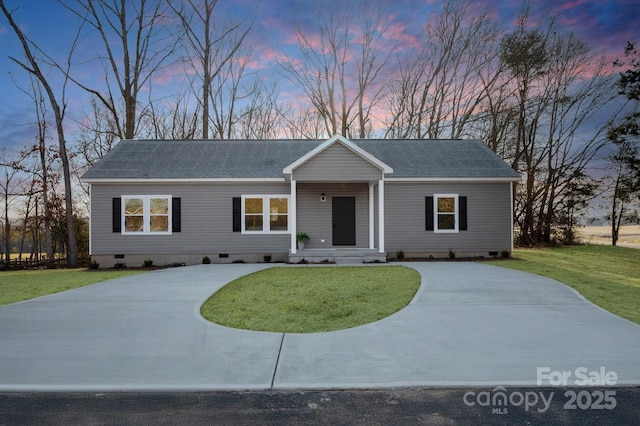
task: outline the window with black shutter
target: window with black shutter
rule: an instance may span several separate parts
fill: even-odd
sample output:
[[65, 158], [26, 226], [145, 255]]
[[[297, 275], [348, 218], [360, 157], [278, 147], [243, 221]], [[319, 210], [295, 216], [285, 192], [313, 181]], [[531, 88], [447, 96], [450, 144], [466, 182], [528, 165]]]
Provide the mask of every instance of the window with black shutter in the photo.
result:
[[172, 198], [172, 232], [181, 232], [181, 198]]
[[425, 225], [426, 223], [425, 229], [428, 231], [434, 231], [434, 196], [426, 196], [425, 199]]
[[241, 232], [242, 207], [241, 204], [241, 197], [233, 197], [232, 208], [233, 232]]
[[112, 198], [112, 233], [121, 233], [121, 198]]

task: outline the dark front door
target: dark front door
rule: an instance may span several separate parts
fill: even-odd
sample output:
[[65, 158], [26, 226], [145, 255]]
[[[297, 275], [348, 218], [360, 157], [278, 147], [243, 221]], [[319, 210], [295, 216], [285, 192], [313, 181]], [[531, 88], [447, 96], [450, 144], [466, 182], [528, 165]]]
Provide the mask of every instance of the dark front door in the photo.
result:
[[333, 242], [333, 246], [355, 246], [356, 242], [355, 209], [355, 197], [333, 197], [332, 200]]

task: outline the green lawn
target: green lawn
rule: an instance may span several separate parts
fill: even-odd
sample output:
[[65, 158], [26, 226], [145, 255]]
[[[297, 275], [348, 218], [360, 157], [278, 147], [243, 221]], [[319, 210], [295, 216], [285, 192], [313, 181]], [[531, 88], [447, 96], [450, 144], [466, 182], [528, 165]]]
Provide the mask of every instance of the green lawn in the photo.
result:
[[303, 267], [299, 268], [277, 267], [257, 272], [240, 278], [226, 285], [202, 305], [201, 312], [204, 317], [213, 322], [230, 327], [263, 331], [304, 333], [336, 330], [353, 327], [378, 320], [398, 311], [409, 303], [420, 286], [420, 275], [415, 270], [401, 266], [381, 266], [377, 267]]
[[0, 271], [0, 306], [80, 287], [99, 282], [145, 272], [144, 271], [110, 270], [89, 271], [84, 269], [58, 269], [54, 270]]
[[594, 245], [582, 245], [558, 248], [530, 249], [518, 249], [514, 251], [513, 259], [489, 262], [496, 265], [546, 276], [566, 284], [581, 293], [585, 298], [615, 314], [640, 324], [640, 250], [630, 248]]

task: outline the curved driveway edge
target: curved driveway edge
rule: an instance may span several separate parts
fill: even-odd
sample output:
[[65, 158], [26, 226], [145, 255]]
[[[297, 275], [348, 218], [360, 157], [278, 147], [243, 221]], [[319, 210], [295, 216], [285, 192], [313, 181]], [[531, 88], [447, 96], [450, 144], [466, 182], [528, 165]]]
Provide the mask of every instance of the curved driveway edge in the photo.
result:
[[566, 385], [575, 385], [575, 371], [579, 368], [616, 373], [618, 385], [640, 385], [640, 326], [602, 310], [562, 284], [547, 278], [479, 263], [447, 262], [403, 263], [421, 272], [423, 285], [410, 305], [388, 318], [356, 328], [328, 333], [290, 334], [243, 331], [210, 324], [199, 316], [199, 306], [216, 290], [237, 277], [272, 266], [263, 264], [203, 265], [168, 269], [106, 282], [0, 308], [0, 391], [231, 390], [262, 389], [376, 388], [406, 386], [537, 386], [537, 368], [573, 372]]

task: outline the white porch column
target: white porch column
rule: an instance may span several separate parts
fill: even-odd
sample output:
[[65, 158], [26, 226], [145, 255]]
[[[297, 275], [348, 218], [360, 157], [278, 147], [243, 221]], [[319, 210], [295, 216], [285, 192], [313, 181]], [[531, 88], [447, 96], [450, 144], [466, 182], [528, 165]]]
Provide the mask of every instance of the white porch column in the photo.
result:
[[379, 235], [378, 244], [378, 249], [379, 253], [385, 253], [385, 231], [384, 224], [385, 220], [384, 215], [384, 208], [385, 204], [384, 197], [384, 180], [378, 180], [378, 219], [379, 223], [378, 230]]
[[375, 247], [374, 235], [375, 233], [375, 204], [374, 195], [375, 197], [374, 188], [374, 184], [370, 181], [368, 186], [369, 192], [369, 249], [373, 250]]
[[514, 247], [514, 206], [513, 193], [514, 195], [513, 187], [514, 183], [510, 181], [510, 188], [509, 186], [510, 196], [510, 230], [511, 230], [510, 235], [511, 239], [510, 244], [510, 252], [513, 253]]
[[289, 229], [291, 233], [291, 243], [290, 254], [296, 254], [297, 243], [296, 239], [297, 229], [297, 199], [296, 201], [297, 188], [296, 181], [291, 178], [291, 184], [289, 212]]

